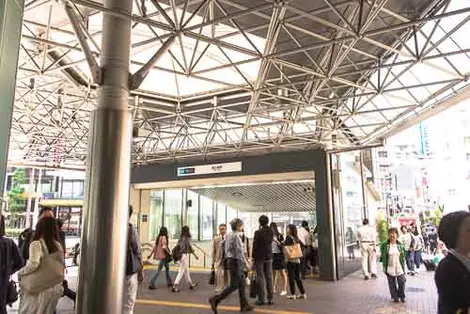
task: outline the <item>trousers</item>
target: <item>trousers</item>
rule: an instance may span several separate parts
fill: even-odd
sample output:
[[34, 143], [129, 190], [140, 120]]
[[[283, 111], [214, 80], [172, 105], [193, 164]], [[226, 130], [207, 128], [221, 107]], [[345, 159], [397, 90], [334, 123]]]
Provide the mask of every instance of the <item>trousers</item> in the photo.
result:
[[185, 277], [188, 284], [192, 285], [192, 280], [190, 275], [189, 266], [189, 254], [182, 254], [180, 265], [177, 276], [174, 283], [175, 286], [179, 285], [183, 277]]
[[255, 265], [256, 275], [258, 287], [258, 300], [261, 302], [265, 302], [272, 301], [274, 292], [273, 283], [273, 272], [272, 268], [273, 262], [272, 260], [262, 260], [260, 261], [255, 261]]
[[[369, 243], [361, 243], [361, 252], [362, 268], [364, 276], [368, 277], [372, 274], [377, 274], [377, 263], [376, 252], [374, 251], [375, 247]], [[370, 274], [369, 271], [369, 265], [370, 267]]]
[[129, 276], [126, 276], [124, 288], [123, 309], [123, 314], [133, 314], [134, 312], [134, 308], [137, 295], [138, 281], [138, 273]]
[[406, 279], [404, 275], [405, 274], [403, 274], [399, 276], [391, 276], [387, 274], [387, 278], [390, 292], [392, 300], [393, 299], [404, 299], [405, 297], [405, 285]]

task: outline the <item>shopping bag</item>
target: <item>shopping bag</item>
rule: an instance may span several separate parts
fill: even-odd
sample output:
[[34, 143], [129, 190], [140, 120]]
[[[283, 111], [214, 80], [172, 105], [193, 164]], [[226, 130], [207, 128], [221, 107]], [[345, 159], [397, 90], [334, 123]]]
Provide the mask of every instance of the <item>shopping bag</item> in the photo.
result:
[[283, 251], [284, 249], [284, 254], [288, 260], [292, 260], [302, 258], [303, 256], [301, 246], [299, 243], [295, 243], [297, 244], [286, 246], [284, 246]]

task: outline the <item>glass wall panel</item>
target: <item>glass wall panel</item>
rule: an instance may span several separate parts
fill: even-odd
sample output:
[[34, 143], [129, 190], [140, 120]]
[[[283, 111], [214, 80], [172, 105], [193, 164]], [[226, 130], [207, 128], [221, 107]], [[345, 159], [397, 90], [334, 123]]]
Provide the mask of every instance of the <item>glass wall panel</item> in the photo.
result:
[[204, 240], [210, 240], [213, 238], [214, 234], [214, 228], [213, 205], [213, 201], [210, 199], [204, 196], [200, 196], [200, 204], [201, 208], [200, 209], [201, 213], [200, 220], [201, 218], [202, 235], [201, 239]]
[[180, 235], [182, 226], [182, 220], [183, 190], [181, 189], [169, 189], [165, 191], [164, 204], [164, 224], [168, 229], [170, 239], [178, 239]]
[[216, 226], [218, 226], [221, 224], [226, 224], [226, 205], [221, 203], [217, 203], [216, 205], [217, 211], [217, 221]]
[[199, 205], [198, 194], [190, 190], [188, 190], [187, 195], [188, 204], [192, 205], [187, 207], [187, 213], [188, 225], [190, 229], [192, 236], [193, 240], [199, 240]]
[[149, 240], [153, 242], [156, 238], [163, 223], [163, 190], [152, 190], [150, 193], [150, 208], [149, 231]]
[[235, 218], [237, 218], [237, 211], [227, 206], [227, 224], [228, 224]]

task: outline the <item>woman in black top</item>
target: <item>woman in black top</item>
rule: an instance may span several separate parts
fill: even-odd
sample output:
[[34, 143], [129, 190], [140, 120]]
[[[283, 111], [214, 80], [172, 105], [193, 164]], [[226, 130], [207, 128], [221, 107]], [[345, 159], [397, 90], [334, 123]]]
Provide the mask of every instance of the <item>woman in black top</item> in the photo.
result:
[[466, 314], [470, 309], [470, 212], [460, 211], [445, 215], [441, 221], [438, 232], [440, 238], [446, 245], [448, 249], [448, 254], [439, 264], [436, 270], [435, 279], [439, 297], [438, 306], [438, 314], [456, 314], [459, 310]]
[[189, 262], [189, 256], [192, 254], [198, 261], [198, 257], [194, 252], [191, 241], [191, 235], [190, 230], [188, 226], [183, 226], [182, 229], [180, 238], [177, 244], [182, 255], [181, 257], [180, 264], [177, 276], [175, 280], [174, 285], [172, 289], [173, 292], [180, 292], [179, 284], [181, 280], [185, 277], [190, 289], [194, 289], [197, 285], [197, 284], [193, 282], [190, 275]]
[[[287, 270], [289, 282], [290, 291], [290, 295], [286, 296], [290, 299], [305, 299], [307, 298], [304, 287], [302, 282], [300, 273], [301, 269], [301, 261], [298, 257], [297, 259], [288, 259], [287, 264]], [[287, 228], [287, 238], [286, 236], [285, 246], [289, 246], [294, 245], [300, 243], [297, 233], [297, 227], [294, 225], [289, 225]], [[296, 284], [300, 292], [300, 295], [296, 296]]]

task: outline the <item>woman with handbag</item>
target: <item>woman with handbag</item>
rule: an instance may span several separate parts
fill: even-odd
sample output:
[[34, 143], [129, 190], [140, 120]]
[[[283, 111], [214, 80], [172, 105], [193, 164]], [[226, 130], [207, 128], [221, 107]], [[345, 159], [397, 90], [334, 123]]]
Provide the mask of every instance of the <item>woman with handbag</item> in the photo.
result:
[[180, 292], [179, 286], [180, 282], [184, 276], [189, 284], [191, 290], [195, 288], [198, 285], [193, 282], [190, 275], [189, 264], [189, 257], [192, 253], [198, 261], [198, 256], [194, 252], [191, 242], [191, 237], [190, 230], [188, 226], [183, 226], [182, 229], [180, 238], [178, 241], [177, 246], [181, 254], [180, 266], [171, 292]]
[[155, 245], [153, 250], [148, 258], [153, 258], [159, 261], [158, 269], [151, 279], [149, 285], [150, 290], [156, 290], [156, 283], [159, 276], [164, 266], [165, 272], [167, 284], [168, 287], [172, 287], [173, 285], [169, 270], [169, 264], [172, 259], [171, 253], [168, 246], [168, 231], [166, 227], [161, 227], [159, 234], [156, 240]]
[[18, 273], [21, 288], [19, 314], [54, 314], [58, 301], [62, 297], [63, 289], [62, 283], [64, 278], [64, 255], [58, 234], [58, 230], [56, 220], [52, 217], [44, 217], [39, 220], [34, 236], [29, 248], [29, 258], [26, 264]]
[[[287, 228], [287, 236], [284, 245], [284, 254], [287, 260], [287, 270], [289, 282], [290, 293], [286, 298], [294, 300], [297, 299], [306, 299], [307, 297], [301, 278], [301, 266], [302, 250], [300, 245], [300, 241], [297, 234], [297, 227], [294, 225], [289, 225]], [[298, 288], [300, 293], [301, 294], [296, 296], [296, 284]]]
[[5, 237], [5, 222], [4, 217], [0, 215], [0, 314], [7, 314], [6, 306], [10, 305], [18, 299], [18, 294], [15, 282], [11, 280], [11, 276], [23, 266], [24, 262], [19, 249], [14, 241]]

